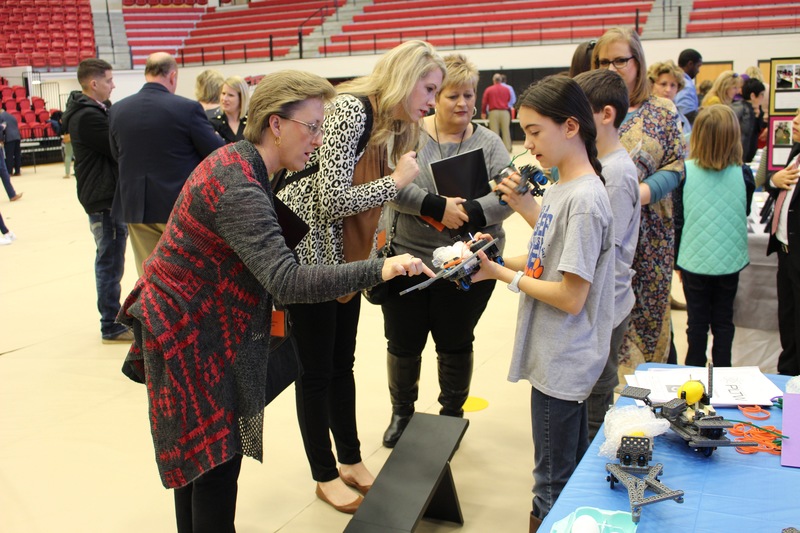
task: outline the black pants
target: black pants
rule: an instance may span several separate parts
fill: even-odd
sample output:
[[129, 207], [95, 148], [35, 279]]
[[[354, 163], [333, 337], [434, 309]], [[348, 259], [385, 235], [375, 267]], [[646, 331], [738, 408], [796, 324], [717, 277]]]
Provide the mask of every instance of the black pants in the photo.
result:
[[174, 494], [178, 533], [235, 533], [234, 523], [238, 485], [238, 480], [242, 459], [242, 455], [236, 455], [235, 458], [222, 464], [207, 472], [186, 486], [179, 489], [175, 489]]
[[777, 283], [779, 330], [782, 350], [778, 360], [778, 374], [793, 376], [800, 375], [800, 349], [798, 349], [798, 337], [800, 330], [800, 269], [792, 263], [791, 257], [782, 251], [778, 251], [778, 260]]
[[[474, 330], [487, 304], [495, 285], [495, 281], [483, 281], [472, 285], [469, 291], [460, 291], [452, 281], [438, 280], [426, 289], [416, 291], [400, 296], [399, 292], [424, 280], [421, 276], [410, 277], [397, 277], [389, 281], [390, 289], [390, 297], [382, 307], [384, 318], [384, 328], [389, 353], [399, 357], [419, 357], [425, 347], [429, 331], [434, 341], [437, 352], [454, 354], [471, 353], [473, 349]], [[513, 319], [515, 312], [510, 312], [508, 318]]]
[[9, 174], [20, 174], [21, 164], [21, 140], [15, 141], [7, 141], [5, 144], [5, 163]]
[[355, 411], [355, 385], [353, 371], [356, 336], [360, 310], [361, 298], [359, 294], [345, 304], [334, 301], [317, 304], [290, 305], [289, 309], [299, 355], [304, 371], [302, 377], [296, 381], [297, 415], [306, 453], [314, 480], [320, 482], [330, 481], [338, 477], [337, 465], [332, 450], [330, 435], [334, 438], [339, 462], [343, 464], [355, 464], [361, 462], [360, 447], [357, 430]]
[[709, 327], [713, 335], [712, 358], [714, 366], [723, 367], [731, 367], [731, 352], [735, 329], [733, 322], [733, 305], [738, 287], [739, 273], [716, 276], [701, 275], [683, 271], [682, 276], [684, 292], [687, 304], [687, 334], [688, 348], [685, 364], [692, 366], [705, 366], [707, 361], [706, 353]]

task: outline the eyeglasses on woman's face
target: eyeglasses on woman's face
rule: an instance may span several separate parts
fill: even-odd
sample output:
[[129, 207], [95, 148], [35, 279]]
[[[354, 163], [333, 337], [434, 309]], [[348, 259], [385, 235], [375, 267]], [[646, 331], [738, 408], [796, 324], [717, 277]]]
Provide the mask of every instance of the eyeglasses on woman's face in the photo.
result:
[[289, 117], [286, 117], [286, 119], [306, 126], [309, 132], [313, 138], [316, 138], [317, 136], [324, 135], [325, 129], [321, 124], [313, 124]]
[[635, 58], [633, 55], [628, 57], [621, 57], [613, 59], [614, 60], [602, 59], [598, 60], [598, 64], [599, 68], [606, 69], [613, 65], [616, 70], [620, 70], [625, 68], [630, 60]]

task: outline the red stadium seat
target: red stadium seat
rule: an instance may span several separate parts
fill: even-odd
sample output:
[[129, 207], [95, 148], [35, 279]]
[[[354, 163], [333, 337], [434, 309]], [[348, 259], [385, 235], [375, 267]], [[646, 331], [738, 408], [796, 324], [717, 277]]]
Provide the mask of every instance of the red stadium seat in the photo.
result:
[[20, 122], [19, 125], [20, 134], [22, 139], [30, 139], [32, 136], [32, 129], [30, 125], [26, 124]]
[[0, 68], [10, 67], [14, 67], [14, 56], [9, 53], [0, 53]]
[[[48, 66], [47, 56], [44, 52], [37, 51], [30, 53], [31, 61], [31, 66], [34, 67], [40, 68]], [[27, 102], [27, 98], [25, 101]]]
[[[16, 98], [17, 107], [23, 114], [31, 109], [31, 104], [27, 97], [23, 98]], [[45, 64], [41, 66], [46, 66]]]
[[76, 66], [80, 63], [80, 59], [79, 55], [77, 51], [70, 50], [66, 50], [63, 54], [64, 64], [69, 67]]
[[15, 66], [30, 66], [31, 61], [30, 60], [30, 54], [23, 52], [17, 52], [15, 55]]
[[37, 118], [40, 123], [46, 123], [50, 118], [50, 113], [43, 109], [39, 111], [38, 110]]

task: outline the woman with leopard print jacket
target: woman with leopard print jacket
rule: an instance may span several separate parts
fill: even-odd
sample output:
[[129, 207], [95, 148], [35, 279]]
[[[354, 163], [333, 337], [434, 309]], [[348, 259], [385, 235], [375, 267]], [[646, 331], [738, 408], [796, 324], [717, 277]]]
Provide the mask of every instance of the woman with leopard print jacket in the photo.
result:
[[[445, 64], [431, 45], [422, 41], [408, 41], [389, 51], [380, 58], [371, 74], [340, 85], [337, 89], [339, 94], [327, 111], [323, 144], [312, 154], [302, 178], [294, 180], [291, 174], [286, 179], [287, 185], [278, 196], [311, 227], [296, 249], [301, 264], [337, 264], [345, 262], [345, 234], [355, 214], [370, 213], [374, 222], [371, 233], [362, 227], [362, 233], [371, 237], [383, 204], [393, 199], [398, 191], [413, 181], [420, 172], [415, 158], [420, 135], [420, 121], [435, 104], [435, 96], [445, 76]], [[355, 418], [355, 383], [353, 373], [356, 334], [360, 311], [359, 294], [345, 302], [334, 300], [326, 303], [289, 306], [304, 374], [296, 383], [298, 420], [318, 497], [341, 512], [354, 513], [362, 500], [347, 487], [353, 487], [364, 494], [375, 479], [362, 462]], [[335, 440], [340, 470], [333, 455], [330, 433]], [[391, 153], [392, 172], [387, 153]]]

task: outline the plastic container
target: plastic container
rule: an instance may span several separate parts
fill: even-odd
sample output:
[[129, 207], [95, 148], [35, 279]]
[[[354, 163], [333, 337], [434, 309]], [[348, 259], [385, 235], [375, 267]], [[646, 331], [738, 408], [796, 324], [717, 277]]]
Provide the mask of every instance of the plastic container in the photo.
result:
[[573, 525], [576, 519], [583, 515], [589, 515], [598, 523], [598, 533], [634, 533], [639, 525], [634, 523], [630, 512], [604, 510], [592, 507], [579, 507], [571, 514], [555, 523], [551, 529], [551, 533], [571, 533]]

